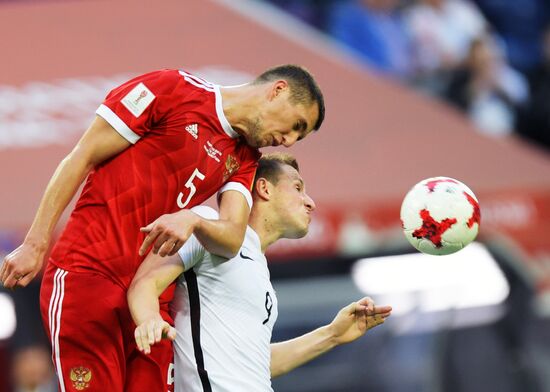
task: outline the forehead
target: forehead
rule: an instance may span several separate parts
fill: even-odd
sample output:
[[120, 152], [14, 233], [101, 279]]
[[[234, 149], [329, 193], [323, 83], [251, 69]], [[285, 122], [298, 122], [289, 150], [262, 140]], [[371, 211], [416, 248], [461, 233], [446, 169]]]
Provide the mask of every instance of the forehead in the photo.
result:
[[315, 101], [307, 105], [303, 105], [305, 104], [299, 105], [301, 109], [306, 117], [308, 124], [308, 130], [312, 129], [316, 122], [319, 115], [319, 109], [318, 105]]
[[297, 181], [299, 182], [303, 182], [303, 180], [299, 172], [293, 167], [289, 165], [285, 164], [284, 164], [281, 169], [282, 169], [279, 175], [279, 180], [285, 180], [291, 182]]

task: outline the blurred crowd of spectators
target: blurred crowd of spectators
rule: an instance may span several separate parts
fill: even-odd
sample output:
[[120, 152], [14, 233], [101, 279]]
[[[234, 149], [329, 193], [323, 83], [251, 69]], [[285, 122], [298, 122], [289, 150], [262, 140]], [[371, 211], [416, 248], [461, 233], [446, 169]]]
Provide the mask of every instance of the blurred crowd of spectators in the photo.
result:
[[330, 35], [342, 43], [374, 71], [411, 85], [429, 94], [440, 97], [466, 113], [481, 132], [495, 136], [516, 132], [531, 141], [550, 149], [550, 1], [543, 0], [271, 0], [271, 2]]

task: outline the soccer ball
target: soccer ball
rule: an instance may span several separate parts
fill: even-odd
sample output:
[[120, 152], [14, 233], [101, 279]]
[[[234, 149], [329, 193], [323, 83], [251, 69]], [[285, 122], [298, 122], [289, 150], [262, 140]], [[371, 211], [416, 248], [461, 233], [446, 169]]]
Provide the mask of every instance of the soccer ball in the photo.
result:
[[479, 229], [480, 219], [480, 210], [478, 202], [474, 194], [466, 185], [455, 179], [446, 177], [435, 177], [423, 180], [418, 183], [408, 192], [403, 201], [400, 214], [404, 233], [408, 241], [420, 252], [432, 255], [447, 255], [458, 251], [466, 246], [476, 238]]

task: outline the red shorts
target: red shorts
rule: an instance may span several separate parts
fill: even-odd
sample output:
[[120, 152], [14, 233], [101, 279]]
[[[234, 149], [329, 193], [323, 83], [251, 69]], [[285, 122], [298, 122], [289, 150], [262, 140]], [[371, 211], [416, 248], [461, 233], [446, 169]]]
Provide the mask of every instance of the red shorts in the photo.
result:
[[[40, 297], [40, 302], [42, 317], [52, 348], [52, 357], [58, 377], [60, 391], [113, 391], [152, 392], [173, 391], [173, 354], [171, 341], [163, 339], [160, 344], [153, 346], [150, 355], [142, 354], [137, 348], [134, 339], [135, 325], [132, 320], [127, 303], [125, 290], [108, 279], [94, 272], [68, 272], [48, 263], [42, 282]], [[166, 320], [172, 323], [166, 308], [161, 312]]]

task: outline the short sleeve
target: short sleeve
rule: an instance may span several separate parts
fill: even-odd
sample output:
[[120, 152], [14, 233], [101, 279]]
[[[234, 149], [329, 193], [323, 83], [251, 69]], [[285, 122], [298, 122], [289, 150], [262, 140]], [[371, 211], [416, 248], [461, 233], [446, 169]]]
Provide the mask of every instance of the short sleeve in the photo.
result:
[[181, 259], [186, 271], [192, 268], [202, 259], [204, 255], [205, 249], [193, 234], [178, 251], [178, 255], [179, 255]]
[[[192, 268], [204, 258], [205, 249], [203, 246], [193, 234], [180, 249], [178, 252], [186, 271]], [[206, 219], [219, 219], [219, 214], [212, 208], [205, 206], [198, 206], [191, 209], [195, 213]]]
[[133, 144], [153, 128], [158, 121], [165, 116], [170, 107], [168, 103], [182, 79], [176, 70], [163, 70], [149, 73], [135, 78], [112, 90], [97, 110], [96, 114], [104, 119], [122, 136]]
[[240, 166], [236, 172], [231, 176], [229, 180], [218, 192], [218, 200], [223, 192], [230, 190], [238, 191], [245, 197], [250, 208], [252, 207], [252, 200], [251, 191], [253, 186], [255, 175], [258, 165], [258, 161], [261, 155], [258, 151], [249, 149]]

